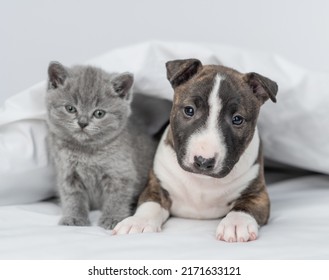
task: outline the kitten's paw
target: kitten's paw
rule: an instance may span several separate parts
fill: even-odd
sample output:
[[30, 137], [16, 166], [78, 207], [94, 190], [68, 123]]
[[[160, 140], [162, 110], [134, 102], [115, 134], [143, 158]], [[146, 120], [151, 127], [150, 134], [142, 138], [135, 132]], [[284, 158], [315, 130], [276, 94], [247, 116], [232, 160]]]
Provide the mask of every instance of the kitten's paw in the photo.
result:
[[228, 213], [226, 217], [222, 219], [217, 228], [216, 233], [216, 239], [221, 240], [228, 242], [244, 242], [256, 240], [258, 235], [258, 225], [255, 219], [250, 215], [246, 213], [242, 212], [237, 212], [233, 211]]
[[112, 229], [121, 221], [124, 219], [124, 218], [108, 216], [104, 216], [102, 215], [99, 220], [97, 224], [105, 229], [111, 230]]
[[59, 225], [72, 226], [89, 226], [90, 224], [90, 222], [88, 218], [78, 217], [68, 216], [64, 216], [60, 219], [59, 224]]
[[141, 217], [132, 216], [125, 219], [121, 222], [117, 224], [112, 233], [114, 235], [128, 234], [139, 233], [153, 232], [157, 232], [161, 231], [161, 222], [160, 224], [155, 220], [143, 218]]

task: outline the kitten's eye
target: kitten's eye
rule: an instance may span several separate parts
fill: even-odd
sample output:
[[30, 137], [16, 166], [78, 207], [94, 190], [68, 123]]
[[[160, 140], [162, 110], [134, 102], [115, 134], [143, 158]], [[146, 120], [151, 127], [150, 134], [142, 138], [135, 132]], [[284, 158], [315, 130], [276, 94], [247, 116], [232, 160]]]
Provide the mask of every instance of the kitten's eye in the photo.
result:
[[232, 124], [238, 126], [242, 125], [243, 121], [244, 123], [244, 118], [240, 115], [236, 115], [232, 117]]
[[192, 106], [186, 106], [184, 109], [184, 114], [189, 117], [191, 117], [195, 114], [194, 109]]
[[70, 105], [66, 105], [65, 108], [68, 113], [72, 113], [72, 114], [77, 112], [76, 108], [75, 107]]
[[96, 110], [93, 114], [95, 118], [96, 118], [100, 119], [104, 117], [106, 113], [104, 110]]

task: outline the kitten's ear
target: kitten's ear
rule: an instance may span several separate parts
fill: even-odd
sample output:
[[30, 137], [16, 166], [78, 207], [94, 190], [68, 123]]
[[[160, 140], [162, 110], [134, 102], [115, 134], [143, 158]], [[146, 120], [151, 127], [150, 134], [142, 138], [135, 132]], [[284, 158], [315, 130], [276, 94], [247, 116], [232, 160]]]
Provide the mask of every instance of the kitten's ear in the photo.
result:
[[127, 72], [120, 74], [116, 75], [111, 79], [111, 83], [114, 90], [118, 95], [119, 97], [124, 98], [128, 100], [131, 99], [132, 93], [132, 87], [134, 80], [133, 74]]
[[248, 84], [252, 90], [254, 94], [262, 104], [270, 98], [273, 102], [276, 102], [276, 96], [278, 91], [278, 87], [277, 83], [273, 81], [268, 78], [256, 73], [252, 72], [244, 75], [244, 79]]
[[49, 80], [48, 84], [48, 88], [52, 88], [55, 89], [59, 87], [57, 86], [63, 85], [68, 75], [68, 73], [66, 69], [63, 65], [58, 62], [51, 62], [48, 67], [48, 76]]

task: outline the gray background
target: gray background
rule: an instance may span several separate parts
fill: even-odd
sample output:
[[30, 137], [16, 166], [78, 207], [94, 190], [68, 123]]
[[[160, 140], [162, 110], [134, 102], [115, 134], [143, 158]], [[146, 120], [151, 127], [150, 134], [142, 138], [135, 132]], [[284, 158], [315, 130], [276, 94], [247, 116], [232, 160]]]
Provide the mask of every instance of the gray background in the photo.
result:
[[114, 48], [150, 40], [193, 42], [221, 43], [253, 50], [263, 50], [279, 54], [298, 64], [317, 71], [329, 71], [329, 1], [323, 0], [277, 0], [273, 1], [257, 0], [134, 0], [96, 0], [92, 1], [84, 0], [27, 0], [0, 1], [0, 104], [8, 97], [46, 78], [46, 71], [49, 61], [58, 60], [67, 65], [80, 63]]

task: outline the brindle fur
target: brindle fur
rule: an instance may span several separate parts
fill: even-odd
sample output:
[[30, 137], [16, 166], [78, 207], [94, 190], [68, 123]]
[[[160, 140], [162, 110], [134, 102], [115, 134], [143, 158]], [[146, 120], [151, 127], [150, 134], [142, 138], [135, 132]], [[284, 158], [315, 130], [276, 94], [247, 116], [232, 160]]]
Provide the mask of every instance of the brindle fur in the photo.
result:
[[234, 202], [234, 206], [231, 211], [242, 211], [248, 213], [254, 217], [260, 226], [265, 225], [268, 221], [270, 213], [270, 202], [266, 187], [264, 175], [263, 161], [261, 145], [260, 145], [258, 158], [255, 163], [259, 163], [259, 176], [254, 179], [246, 189], [242, 192], [240, 197]]
[[140, 196], [138, 202], [138, 206], [143, 203], [146, 202], [150, 201], [159, 203], [163, 208], [169, 211], [171, 207], [172, 202], [169, 196], [169, 194], [165, 189], [161, 187], [161, 184], [159, 180], [154, 173], [153, 169], [149, 172], [149, 177], [148, 182], [146, 187]]

